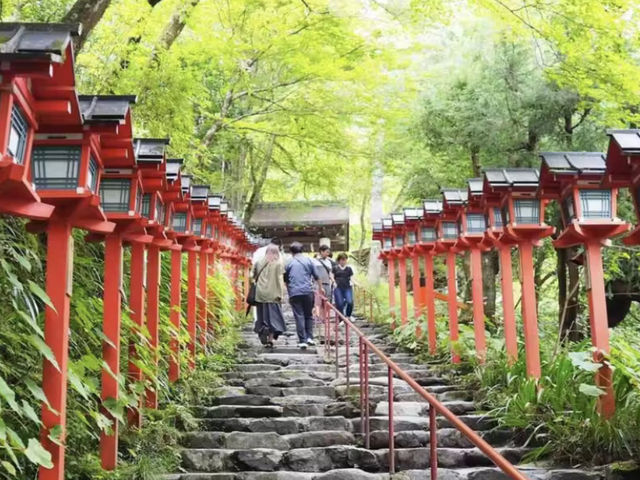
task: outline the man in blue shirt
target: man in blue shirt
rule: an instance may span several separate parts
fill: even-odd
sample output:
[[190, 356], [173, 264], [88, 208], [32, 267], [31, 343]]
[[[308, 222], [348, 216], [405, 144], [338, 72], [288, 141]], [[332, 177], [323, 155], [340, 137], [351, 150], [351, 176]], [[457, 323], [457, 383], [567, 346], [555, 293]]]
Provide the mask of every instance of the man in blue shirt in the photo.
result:
[[314, 324], [313, 313], [313, 309], [315, 301], [315, 289], [322, 286], [319, 283], [319, 278], [312, 260], [302, 254], [303, 246], [300, 242], [293, 242], [290, 246], [291, 259], [287, 264], [285, 268], [285, 281], [288, 291], [289, 299], [296, 322], [299, 342], [298, 347], [302, 349], [306, 349], [308, 345], [315, 345], [313, 338], [313, 330]]

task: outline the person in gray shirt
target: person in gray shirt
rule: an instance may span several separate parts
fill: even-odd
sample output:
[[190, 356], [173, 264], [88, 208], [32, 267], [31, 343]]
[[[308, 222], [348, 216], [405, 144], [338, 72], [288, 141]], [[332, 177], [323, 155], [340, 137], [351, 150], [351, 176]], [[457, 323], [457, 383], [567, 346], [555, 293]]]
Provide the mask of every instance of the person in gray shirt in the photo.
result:
[[317, 256], [314, 260], [314, 263], [316, 267], [316, 271], [319, 277], [323, 292], [328, 301], [332, 302], [333, 296], [333, 290], [335, 283], [333, 276], [333, 270], [335, 265], [333, 261], [330, 257], [331, 251], [328, 245], [321, 245], [319, 248], [319, 252]]
[[318, 275], [312, 259], [307, 257], [302, 254], [303, 246], [300, 242], [293, 242], [290, 246], [290, 250], [292, 257], [287, 263], [284, 276], [288, 291], [289, 299], [293, 312], [296, 323], [299, 342], [298, 347], [302, 349], [306, 349], [308, 345], [315, 345], [313, 338], [313, 328], [314, 324], [313, 313], [313, 309], [315, 301], [315, 288], [321, 287]]

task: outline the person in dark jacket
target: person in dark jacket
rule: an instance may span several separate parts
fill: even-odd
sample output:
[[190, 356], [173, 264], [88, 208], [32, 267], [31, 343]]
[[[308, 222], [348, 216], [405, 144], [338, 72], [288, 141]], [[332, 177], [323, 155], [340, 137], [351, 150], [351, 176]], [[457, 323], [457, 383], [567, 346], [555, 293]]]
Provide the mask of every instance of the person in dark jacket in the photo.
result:
[[354, 302], [353, 297], [352, 278], [354, 274], [353, 269], [347, 264], [348, 260], [348, 256], [344, 253], [341, 253], [337, 258], [338, 263], [334, 266], [333, 274], [336, 285], [334, 292], [335, 305], [342, 314], [348, 318], [350, 318], [353, 310]]
[[290, 252], [292, 256], [285, 268], [285, 282], [287, 286], [290, 302], [296, 322], [299, 342], [298, 347], [302, 349], [306, 349], [308, 345], [315, 345], [313, 338], [313, 330], [314, 324], [313, 313], [313, 309], [315, 301], [315, 291], [317, 287], [322, 288], [319, 284], [319, 277], [312, 259], [307, 257], [302, 254], [303, 246], [300, 242], [293, 242], [290, 247]]

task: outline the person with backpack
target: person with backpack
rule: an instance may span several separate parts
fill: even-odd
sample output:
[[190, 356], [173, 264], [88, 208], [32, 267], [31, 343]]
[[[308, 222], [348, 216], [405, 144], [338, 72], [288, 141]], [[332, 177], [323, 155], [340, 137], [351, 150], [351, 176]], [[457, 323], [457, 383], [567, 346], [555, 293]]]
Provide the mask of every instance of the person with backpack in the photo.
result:
[[313, 330], [314, 324], [313, 311], [315, 300], [315, 289], [321, 287], [316, 269], [313, 263], [312, 259], [303, 255], [303, 245], [298, 242], [293, 242], [290, 246], [290, 252], [292, 256], [285, 268], [285, 272], [284, 276], [288, 291], [290, 304], [296, 321], [298, 340], [298, 348], [305, 350], [309, 345], [313, 346], [316, 344], [313, 338]]
[[322, 287], [322, 291], [325, 297], [331, 302], [333, 301], [333, 289], [335, 285], [333, 274], [333, 270], [335, 265], [333, 261], [330, 257], [331, 251], [327, 245], [321, 245], [319, 248], [319, 252], [314, 261], [316, 268]]
[[258, 334], [261, 343], [268, 348], [273, 348], [273, 343], [286, 329], [285, 323], [281, 307], [281, 303], [284, 297], [284, 267], [278, 245], [269, 244], [266, 249], [264, 257], [254, 264], [252, 276], [255, 284], [255, 304], [257, 316], [254, 326], [254, 332]]

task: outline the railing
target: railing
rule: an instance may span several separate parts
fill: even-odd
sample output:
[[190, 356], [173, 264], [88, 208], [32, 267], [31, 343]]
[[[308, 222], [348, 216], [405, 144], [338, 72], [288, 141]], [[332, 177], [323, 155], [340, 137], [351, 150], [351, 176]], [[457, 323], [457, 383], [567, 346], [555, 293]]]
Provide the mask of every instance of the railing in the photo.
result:
[[[388, 375], [388, 421], [389, 473], [395, 473], [394, 391], [393, 386], [394, 375], [403, 380], [419, 395], [429, 403], [430, 480], [437, 480], [438, 468], [437, 441], [437, 413], [445, 418], [512, 480], [530, 480], [512, 464], [430, 393], [421, 386], [407, 373], [397, 365], [369, 340], [358, 328], [323, 296], [321, 310], [324, 327], [324, 350], [325, 358], [330, 358], [332, 342], [334, 346], [336, 378], [340, 378], [340, 326], [344, 326], [344, 334], [346, 389], [347, 396], [350, 390], [350, 343], [352, 332], [358, 337], [359, 387], [361, 422], [361, 433], [364, 439], [365, 448], [370, 448], [369, 379], [369, 355], [372, 351], [387, 365]], [[372, 300], [370, 299], [369, 308], [372, 313]], [[333, 322], [330, 320], [333, 312]]]

